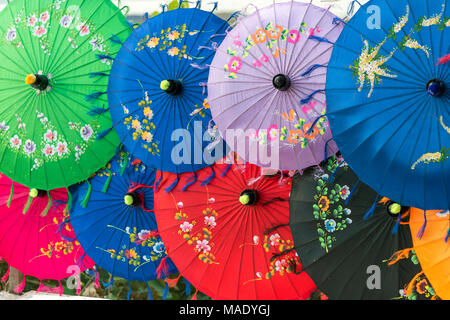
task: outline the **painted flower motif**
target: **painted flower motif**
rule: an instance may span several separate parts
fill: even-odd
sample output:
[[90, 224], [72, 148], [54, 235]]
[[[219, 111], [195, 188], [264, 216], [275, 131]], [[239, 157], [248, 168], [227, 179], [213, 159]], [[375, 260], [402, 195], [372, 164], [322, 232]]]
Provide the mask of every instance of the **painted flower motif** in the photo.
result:
[[417, 293], [421, 294], [425, 294], [428, 290], [427, 291], [428, 283], [426, 279], [423, 279], [416, 284], [416, 289]]
[[164, 253], [166, 249], [165, 250], [165, 246], [163, 242], [161, 241], [157, 242], [156, 242], [153, 247], [153, 251], [158, 254], [160, 254]]
[[91, 126], [88, 124], [84, 126], [80, 129], [80, 134], [83, 139], [83, 140], [87, 141], [91, 138], [93, 134], [93, 130]]
[[95, 37], [88, 42], [92, 45], [92, 51], [97, 51], [95, 50], [102, 52], [103, 50], [103, 45], [99, 39]]
[[160, 39], [156, 37], [153, 37], [148, 41], [147, 46], [150, 48], [155, 48], [159, 43]]
[[284, 271], [284, 269], [287, 264], [286, 260], [284, 259], [280, 260], [277, 260], [274, 265], [275, 269], [275, 271], [280, 272]]
[[183, 208], [184, 204], [183, 202], [178, 202], [177, 205], [179, 208]]
[[271, 125], [268, 129], [268, 137], [269, 141], [277, 140], [279, 135], [278, 126], [276, 125]]
[[30, 27], [34, 27], [37, 21], [37, 19], [36, 15], [33, 14], [32, 16], [28, 17], [27, 22], [27, 26]]
[[68, 142], [58, 142], [57, 147], [57, 152], [60, 157], [66, 154], [68, 150], [67, 143]]
[[201, 241], [199, 240], [197, 240], [196, 251], [206, 253], [211, 250], [211, 247], [209, 245], [209, 241], [205, 239]]
[[140, 131], [142, 128], [142, 126], [139, 120], [138, 119], [134, 119], [132, 122], [132, 128], [136, 131]]
[[264, 43], [267, 39], [267, 33], [265, 29], [260, 28], [252, 35], [253, 41], [257, 44]]
[[235, 55], [230, 61], [228, 65], [229, 71], [234, 73], [238, 72], [241, 68], [242, 66], [242, 62], [240, 57], [236, 57]]
[[288, 140], [290, 143], [295, 144], [299, 143], [300, 138], [301, 140], [302, 135], [302, 131], [298, 129], [296, 130], [291, 130], [289, 131]]
[[173, 57], [174, 56], [178, 55], [180, 50], [176, 47], [172, 47], [172, 48], [168, 50], [168, 54]]
[[348, 197], [350, 193], [350, 190], [348, 186], [346, 185], [342, 187], [340, 191], [340, 195], [341, 199], [346, 200]]
[[188, 222], [184, 222], [184, 223], [180, 225], [180, 230], [181, 228], [182, 232], [187, 233], [191, 232], [193, 228], [193, 224], [192, 224]]
[[450, 216], [450, 210], [444, 210], [439, 212], [438, 212], [435, 214], [437, 217], [444, 218], [448, 216], [449, 214]]
[[240, 48], [242, 45], [241, 41], [237, 39], [233, 41], [233, 45], [238, 48]]
[[143, 141], [144, 139], [144, 141], [149, 143], [153, 141], [153, 136], [150, 132], [146, 131], [144, 131], [143, 133], [142, 131], [141, 137]]
[[13, 27], [9, 28], [6, 34], [6, 40], [8, 41], [12, 41], [16, 39], [17, 35], [16, 29]]
[[343, 211], [346, 216], [349, 216], [351, 213], [351, 209], [347, 208], [346, 207]]
[[152, 119], [154, 115], [154, 114], [151, 108], [149, 107], [145, 107], [143, 111], [144, 115], [148, 120], [152, 120]]
[[137, 254], [135, 250], [133, 249], [129, 249], [125, 250], [125, 255], [127, 258], [128, 259], [135, 259], [137, 258]]
[[33, 154], [35, 152], [36, 148], [36, 144], [34, 142], [29, 139], [25, 142], [25, 143], [23, 147], [23, 151], [29, 155]]
[[47, 144], [46, 145], [43, 150], [42, 150], [44, 154], [46, 157], [50, 157], [54, 155], [56, 153], [56, 149], [53, 145]]
[[9, 130], [9, 126], [7, 126], [5, 121], [2, 121], [0, 124], [0, 131], [7, 131]]
[[352, 224], [353, 220], [352, 222], [352, 219], [348, 218], [346, 218], [345, 222], [346, 220], [346, 224]]
[[283, 27], [282, 27], [278, 25], [273, 29], [271, 29], [267, 32], [267, 36], [270, 38], [268, 39], [277, 40], [280, 38], [283, 31]]
[[259, 236], [255, 235], [254, 237], [253, 235], [253, 243], [256, 245], [260, 244], [259, 243]]
[[68, 15], [64, 15], [60, 20], [60, 26], [64, 28], [69, 28], [71, 25], [73, 21], [73, 16]]
[[49, 19], [49, 13], [50, 12], [46, 11], [42, 13], [41, 14], [39, 18], [40, 22], [42, 22], [44, 25]]
[[211, 216], [212, 217], [205, 216], [204, 220], [205, 226], [206, 224], [208, 228], [209, 227], [214, 228], [216, 226], [215, 217]]
[[82, 24], [77, 27], [77, 28], [80, 32], [80, 36], [85, 36], [89, 34], [90, 32], [89, 25], [85, 24]]
[[167, 37], [169, 40], [173, 41], [179, 39], [180, 33], [177, 31], [175, 30], [170, 33], [169, 34]]
[[271, 235], [269, 238], [270, 242], [271, 240], [271, 245], [274, 246], [277, 244], [277, 240], [281, 239], [281, 236], [277, 233], [278, 234]]
[[298, 42], [299, 42], [300, 38], [300, 34], [298, 30], [290, 30], [289, 32], [288, 41], [289, 43], [293, 43], [294, 44]]
[[16, 135], [14, 135], [10, 140], [11, 145], [12, 147], [17, 149], [21, 146], [22, 142], [22, 140]]
[[269, 57], [265, 54], [263, 54], [260, 58], [261, 61], [264, 62], [268, 62], [269, 61]]
[[208, 201], [209, 204], [214, 204], [215, 202], [215, 198], [211, 197], [213, 198], [209, 198]]
[[44, 140], [47, 142], [52, 142], [57, 140], [57, 131], [47, 130], [47, 131], [44, 135]]
[[318, 202], [318, 206], [322, 209], [321, 210], [325, 212], [326, 211], [329, 209], [329, 205], [330, 201], [329, 200], [326, 196], [322, 196], [319, 200]]
[[36, 26], [33, 32], [33, 35], [39, 38], [40, 38], [44, 35], [47, 34], [47, 29], [43, 26], [38, 26], [37, 28]]
[[326, 220], [325, 221], [325, 230], [326, 228], [327, 232], [331, 232], [331, 233], [335, 231], [336, 229], [336, 221], [333, 219], [328, 219]]

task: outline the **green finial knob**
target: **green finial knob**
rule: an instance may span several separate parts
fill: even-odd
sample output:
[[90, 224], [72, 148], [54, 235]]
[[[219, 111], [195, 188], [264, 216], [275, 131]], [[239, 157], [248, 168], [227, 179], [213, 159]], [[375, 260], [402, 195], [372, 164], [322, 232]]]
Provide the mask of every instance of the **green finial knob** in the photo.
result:
[[239, 200], [242, 205], [248, 205], [250, 201], [250, 196], [248, 194], [244, 194], [240, 196]]
[[162, 82], [161, 80], [160, 86], [161, 90], [166, 91], [170, 88], [171, 84], [168, 80], [163, 80]]
[[30, 197], [35, 198], [39, 195], [39, 193], [38, 189], [32, 188], [34, 189], [30, 189], [29, 194]]
[[402, 208], [402, 206], [396, 203], [394, 203], [390, 205], [389, 209], [391, 213], [395, 214], [399, 214], [401, 212]]
[[134, 199], [132, 195], [125, 195], [124, 198], [124, 203], [129, 206], [133, 205], [134, 201]]

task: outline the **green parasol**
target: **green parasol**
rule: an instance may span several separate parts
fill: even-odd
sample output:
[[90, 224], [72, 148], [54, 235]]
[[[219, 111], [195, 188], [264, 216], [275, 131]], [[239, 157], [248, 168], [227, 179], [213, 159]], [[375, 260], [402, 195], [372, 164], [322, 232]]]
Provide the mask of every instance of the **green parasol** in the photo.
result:
[[119, 9], [109, 0], [8, 0], [8, 4], [0, 13], [0, 118], [0, 171], [27, 187], [45, 190], [68, 186], [86, 179], [110, 160], [120, 142], [116, 133], [108, 130], [112, 123], [109, 113], [102, 111], [107, 109], [107, 100], [103, 98], [96, 99], [96, 108], [85, 97], [95, 91], [106, 91], [108, 80], [97, 76], [110, 71], [110, 57], [114, 57], [120, 48], [119, 39], [126, 39], [132, 30], [123, 13], [125, 8]]

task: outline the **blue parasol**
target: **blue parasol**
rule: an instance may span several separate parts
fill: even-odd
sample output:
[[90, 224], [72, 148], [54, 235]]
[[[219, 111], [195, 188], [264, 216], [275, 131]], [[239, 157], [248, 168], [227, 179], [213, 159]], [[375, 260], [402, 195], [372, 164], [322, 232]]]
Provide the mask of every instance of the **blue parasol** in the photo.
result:
[[131, 157], [127, 153], [122, 151], [103, 169], [98, 172], [88, 181], [71, 187], [72, 201], [70, 219], [77, 239], [85, 250], [86, 254], [94, 260], [97, 265], [111, 273], [113, 277], [117, 276], [130, 281], [147, 281], [165, 277], [176, 272], [176, 268], [170, 260], [166, 258], [166, 249], [159, 235], [153, 210], [153, 188], [155, 177], [155, 171], [147, 167], [140, 161]]
[[409, 0], [372, 0], [361, 8], [345, 27], [335, 46], [329, 66], [327, 81], [327, 113], [334, 139], [345, 159], [361, 180], [383, 195], [405, 206], [416, 207], [425, 210], [450, 208], [450, 115], [449, 111], [450, 83], [449, 62], [450, 24], [450, 9], [444, 0], [429, 1]]

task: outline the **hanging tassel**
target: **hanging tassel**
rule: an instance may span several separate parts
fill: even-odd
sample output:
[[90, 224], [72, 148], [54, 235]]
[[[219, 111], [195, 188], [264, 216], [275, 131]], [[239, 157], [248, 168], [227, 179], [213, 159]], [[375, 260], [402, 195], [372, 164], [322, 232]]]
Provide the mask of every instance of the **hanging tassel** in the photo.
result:
[[378, 202], [380, 196], [378, 194], [376, 198], [376, 199], [371, 207], [364, 216], [363, 218], [364, 220], [368, 220], [374, 213], [377, 206]]
[[322, 67], [326, 68], [326, 66], [318, 64], [315, 64], [311, 66], [302, 74], [301, 75], [302, 77], [306, 76], [313, 72], [315, 70]]
[[96, 54], [96, 57], [100, 60], [107, 60], [114, 61], [114, 58], [110, 56], [106, 55], [98, 54]]
[[332, 22], [333, 24], [338, 25], [339, 23], [343, 23], [345, 24], [347, 23], [343, 20], [337, 17], [335, 17]]
[[348, 205], [349, 202], [354, 193], [359, 185], [360, 181], [359, 179], [353, 187], [345, 202], [345, 205]]
[[79, 273], [76, 278], [77, 284], [76, 293], [78, 296], [81, 292], [81, 281]]
[[169, 292], [169, 288], [167, 283], [165, 283], [165, 286], [163, 294], [163, 300], [167, 300], [168, 292]]
[[186, 296], [190, 296], [191, 294], [191, 286], [187, 279], [185, 278], [183, 278], [185, 283], [185, 292]]
[[149, 287], [147, 282], [145, 281], [144, 281], [148, 292], [148, 296], [147, 300], [153, 300], [153, 297], [150, 287]]
[[220, 176], [222, 177], [226, 177], [225, 176], [231, 168], [232, 166], [231, 162], [230, 164], [227, 165], [226, 169], [222, 172]]
[[128, 281], [128, 286], [129, 288], [127, 296], [127, 300], [130, 300], [131, 294], [131, 283], [132, 282]]
[[68, 196], [68, 198], [66, 208], [66, 209], [69, 213], [72, 205], [72, 196], [70, 191], [69, 188], [66, 188]]
[[156, 270], [157, 278], [160, 279], [161, 279], [162, 275], [163, 272], [165, 276], [166, 275], [168, 271], [168, 264], [167, 262], [168, 256], [165, 256], [165, 257], [161, 259], [160, 263], [157, 268]]
[[10, 273], [10, 267], [8, 267], [7, 271], [1, 279], [0, 282], [2, 283], [6, 282]]
[[332, 138], [330, 138], [330, 139], [326, 141], [324, 148], [324, 160], [325, 164], [328, 158], [328, 147], [329, 143], [334, 139]]
[[439, 57], [438, 64], [437, 62], [436, 66], [439, 65], [443, 65], [448, 63], [449, 61], [450, 63], [450, 54], [448, 54], [444, 56], [440, 58]]
[[445, 242], [447, 243], [450, 236], [450, 215], [449, 217], [449, 226], [446, 237], [445, 238]]
[[100, 287], [99, 278], [99, 274], [97, 270], [95, 270], [95, 279], [94, 284], [95, 282], [95, 288], [99, 288]]
[[10, 192], [7, 204], [7, 206], [9, 209], [12, 201], [14, 189], [14, 180], [11, 185]]
[[28, 197], [27, 201], [22, 212], [24, 214], [26, 214], [34, 198], [29, 194]]
[[83, 200], [82, 199], [81, 206], [84, 208], [86, 208], [88, 204], [90, 197], [90, 196], [92, 192], [92, 186], [89, 180], [86, 180], [86, 182], [88, 185], [88, 189]]
[[194, 177], [191, 177], [190, 180], [192, 181], [187, 182], [185, 186], [183, 187], [181, 191], [183, 192], [187, 190], [187, 188], [196, 182], [198, 178], [196, 173], [194, 171]]
[[166, 278], [164, 281], [168, 284], [169, 288], [174, 288], [177, 284], [179, 280], [181, 277], [181, 275], [178, 276], [178, 277], [174, 279]]
[[41, 216], [44, 217], [46, 216], [48, 212], [52, 205], [52, 198], [50, 192], [47, 192], [48, 202], [47, 200], [47, 205], [41, 213]]
[[[120, 173], [122, 177], [124, 173], [126, 168], [127, 168], [129, 159], [128, 155], [127, 155], [124, 160], [124, 163], [122, 165]], [[132, 162], [133, 167], [136, 160]]]
[[321, 89], [317, 90], [312, 93], [306, 98], [300, 101], [300, 103], [301, 105], [309, 103], [313, 97], [315, 95], [320, 92], [325, 92], [325, 90], [324, 89]]
[[18, 294], [23, 292], [23, 291], [25, 287], [25, 283], [26, 279], [25, 275], [23, 275], [23, 279], [21, 283], [14, 289], [14, 292]]
[[158, 192], [159, 188], [159, 186], [163, 178], [163, 173], [164, 172], [160, 171], [160, 176], [159, 180], [155, 183], [155, 192]]
[[212, 172], [210, 176], [205, 180], [201, 183], [201, 186], [205, 186], [209, 185], [209, 183], [213, 180], [215, 176], [215, 172], [212, 166], [210, 167]]
[[120, 39], [117, 35], [115, 35], [111, 36], [108, 40], [109, 40], [114, 43], [122, 45], [122, 41]]
[[103, 187], [102, 192], [105, 193], [107, 192], [112, 179], [113, 174], [112, 173], [108, 168], [105, 168], [105, 172], [106, 170], [108, 174], [107, 179]]
[[108, 92], [95, 92], [89, 95], [86, 95], [85, 98], [86, 101], [95, 101], [101, 96], [107, 93]]
[[64, 291], [63, 288], [63, 287], [60, 280], [58, 280], [59, 286], [59, 295], [62, 296]]
[[177, 177], [176, 179], [170, 186], [165, 189], [165, 192], [168, 193], [170, 192], [175, 188], [179, 181], [179, 175], [177, 172]]
[[427, 225], [427, 221], [426, 210], [424, 210], [424, 222], [422, 226], [419, 230], [416, 236], [420, 239], [422, 238], [425, 231]]
[[332, 173], [327, 180], [328, 183], [333, 183], [337, 172], [340, 167], [340, 165], [339, 166], [338, 164]]
[[306, 135], [310, 135], [313, 131], [315, 127], [320, 120], [321, 119], [327, 115], [322, 115], [318, 117], [314, 120], [314, 121], [310, 127], [305, 133]]
[[401, 214], [400, 213], [397, 219], [396, 223], [392, 231], [392, 234], [397, 234], [398, 232], [398, 231], [402, 217], [401, 218]]
[[193, 296], [190, 300], [197, 300], [198, 289], [197, 288]]
[[105, 73], [99, 72], [95, 72], [93, 73], [89, 73], [89, 78], [100, 77], [108, 77], [109, 75]]
[[195, 63], [191, 63], [190, 66], [197, 69], [202, 70], [204, 70], [210, 68], [210, 65], [209, 64], [201, 65]]
[[112, 127], [103, 131], [99, 134], [97, 135], [96, 140], [100, 140], [107, 136], [113, 129]]
[[108, 109], [110, 108], [106, 108], [94, 107], [94, 108], [87, 112], [87, 116], [88, 115], [92, 117], [93, 117], [104, 114], [105, 113], [110, 110]]
[[361, 8], [362, 5], [356, 0], [353, 0], [349, 5], [347, 12], [348, 15], [352, 15], [354, 11], [354, 8], [355, 2], [359, 4]]
[[105, 283], [104, 281], [103, 285], [105, 289], [112, 287], [113, 287], [114, 283], [114, 278], [112, 275], [111, 278], [110, 282]]
[[309, 39], [314, 40], [320, 42], [328, 43], [334, 45], [334, 43], [323, 37], [319, 37], [314, 35], [310, 35], [309, 38]]

